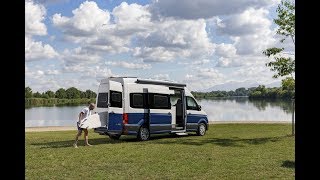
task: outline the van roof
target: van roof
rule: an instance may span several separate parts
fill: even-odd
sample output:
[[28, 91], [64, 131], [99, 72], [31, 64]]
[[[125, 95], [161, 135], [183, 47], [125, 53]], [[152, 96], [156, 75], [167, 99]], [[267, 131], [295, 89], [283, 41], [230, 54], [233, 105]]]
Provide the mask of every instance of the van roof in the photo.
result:
[[166, 81], [155, 80], [147, 79], [137, 79], [136, 83], [145, 84], [149, 84], [162, 85], [173, 86], [182, 87], [186, 87], [186, 84], [172, 82]]
[[[112, 79], [113, 80], [119, 81], [119, 80], [123, 82], [121, 83], [135, 82], [133, 83], [143, 84], [147, 84], [162, 85], [169, 86], [182, 87], [186, 87], [186, 84], [173, 82], [160, 80], [144, 79], [139, 79], [136, 77], [124, 77], [118, 76], [120, 77], [112, 76], [101, 80], [101, 83], [108, 83], [108, 81]], [[125, 79], [127, 80], [124, 80]], [[129, 80], [131, 81], [128, 81]]]

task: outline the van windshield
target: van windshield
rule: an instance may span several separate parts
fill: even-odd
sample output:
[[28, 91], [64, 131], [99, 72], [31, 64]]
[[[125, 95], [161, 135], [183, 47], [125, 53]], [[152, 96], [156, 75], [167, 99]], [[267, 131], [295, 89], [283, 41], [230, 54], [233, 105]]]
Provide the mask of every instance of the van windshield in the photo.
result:
[[107, 108], [108, 106], [108, 93], [100, 93], [98, 94], [97, 107], [102, 108]]

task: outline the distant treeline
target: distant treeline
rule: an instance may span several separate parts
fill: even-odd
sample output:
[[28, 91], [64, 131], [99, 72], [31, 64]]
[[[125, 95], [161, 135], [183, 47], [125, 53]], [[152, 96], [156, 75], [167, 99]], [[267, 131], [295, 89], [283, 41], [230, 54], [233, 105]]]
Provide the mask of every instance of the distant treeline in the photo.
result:
[[252, 87], [247, 89], [243, 87], [239, 88], [234, 91], [221, 91], [201, 92], [196, 92], [192, 91], [191, 93], [196, 97], [194, 98], [207, 98], [226, 97], [243, 96], [247, 96], [251, 99], [262, 98], [275, 99], [279, 98], [280, 99], [290, 99], [295, 96], [294, 95], [294, 90], [281, 87], [266, 88], [264, 85], [260, 85], [257, 87]]
[[87, 99], [89, 98], [75, 99], [65, 99], [51, 98], [45, 99], [47, 98], [26, 98], [25, 101], [25, 107], [27, 108], [31, 107], [44, 106], [64, 106], [75, 105], [88, 104], [86, 103], [91, 102], [95, 103], [95, 98]]
[[95, 102], [95, 99], [97, 95], [96, 93], [90, 90], [83, 91], [76, 89], [78, 88], [72, 87], [67, 89], [61, 88], [54, 92], [50, 90], [41, 93], [37, 92], [33, 93], [31, 88], [26, 86], [25, 91], [25, 107], [42, 106], [52, 106], [75, 105], [86, 104], [89, 102]]

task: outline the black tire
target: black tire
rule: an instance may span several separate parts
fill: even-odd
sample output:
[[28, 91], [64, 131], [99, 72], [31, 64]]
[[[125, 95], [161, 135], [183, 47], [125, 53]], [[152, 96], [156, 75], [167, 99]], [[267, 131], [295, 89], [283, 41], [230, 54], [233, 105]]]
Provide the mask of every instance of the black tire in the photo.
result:
[[122, 136], [120, 135], [109, 135], [110, 138], [114, 140], [120, 140], [118, 139]]
[[204, 136], [206, 132], [206, 125], [204, 123], [200, 123], [198, 127], [197, 134], [199, 136]]
[[148, 128], [144, 126], [141, 126], [140, 128], [137, 136], [138, 140], [142, 141], [146, 141], [149, 140], [150, 136], [150, 132]]

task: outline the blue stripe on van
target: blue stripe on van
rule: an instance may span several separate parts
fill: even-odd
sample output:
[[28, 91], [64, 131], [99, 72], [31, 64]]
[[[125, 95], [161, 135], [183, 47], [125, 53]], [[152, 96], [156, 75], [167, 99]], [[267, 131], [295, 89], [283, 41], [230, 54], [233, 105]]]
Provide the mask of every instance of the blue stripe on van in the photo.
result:
[[172, 119], [171, 114], [165, 113], [151, 113], [150, 116], [150, 124], [171, 124]]
[[108, 128], [109, 131], [122, 131], [122, 114], [113, 113], [109, 113], [109, 117]]
[[138, 124], [140, 120], [143, 120], [144, 118], [144, 113], [127, 113], [128, 115], [128, 124]]
[[202, 119], [206, 121], [207, 124], [208, 122], [207, 115], [195, 114], [188, 114], [187, 117], [187, 123], [197, 123]]

